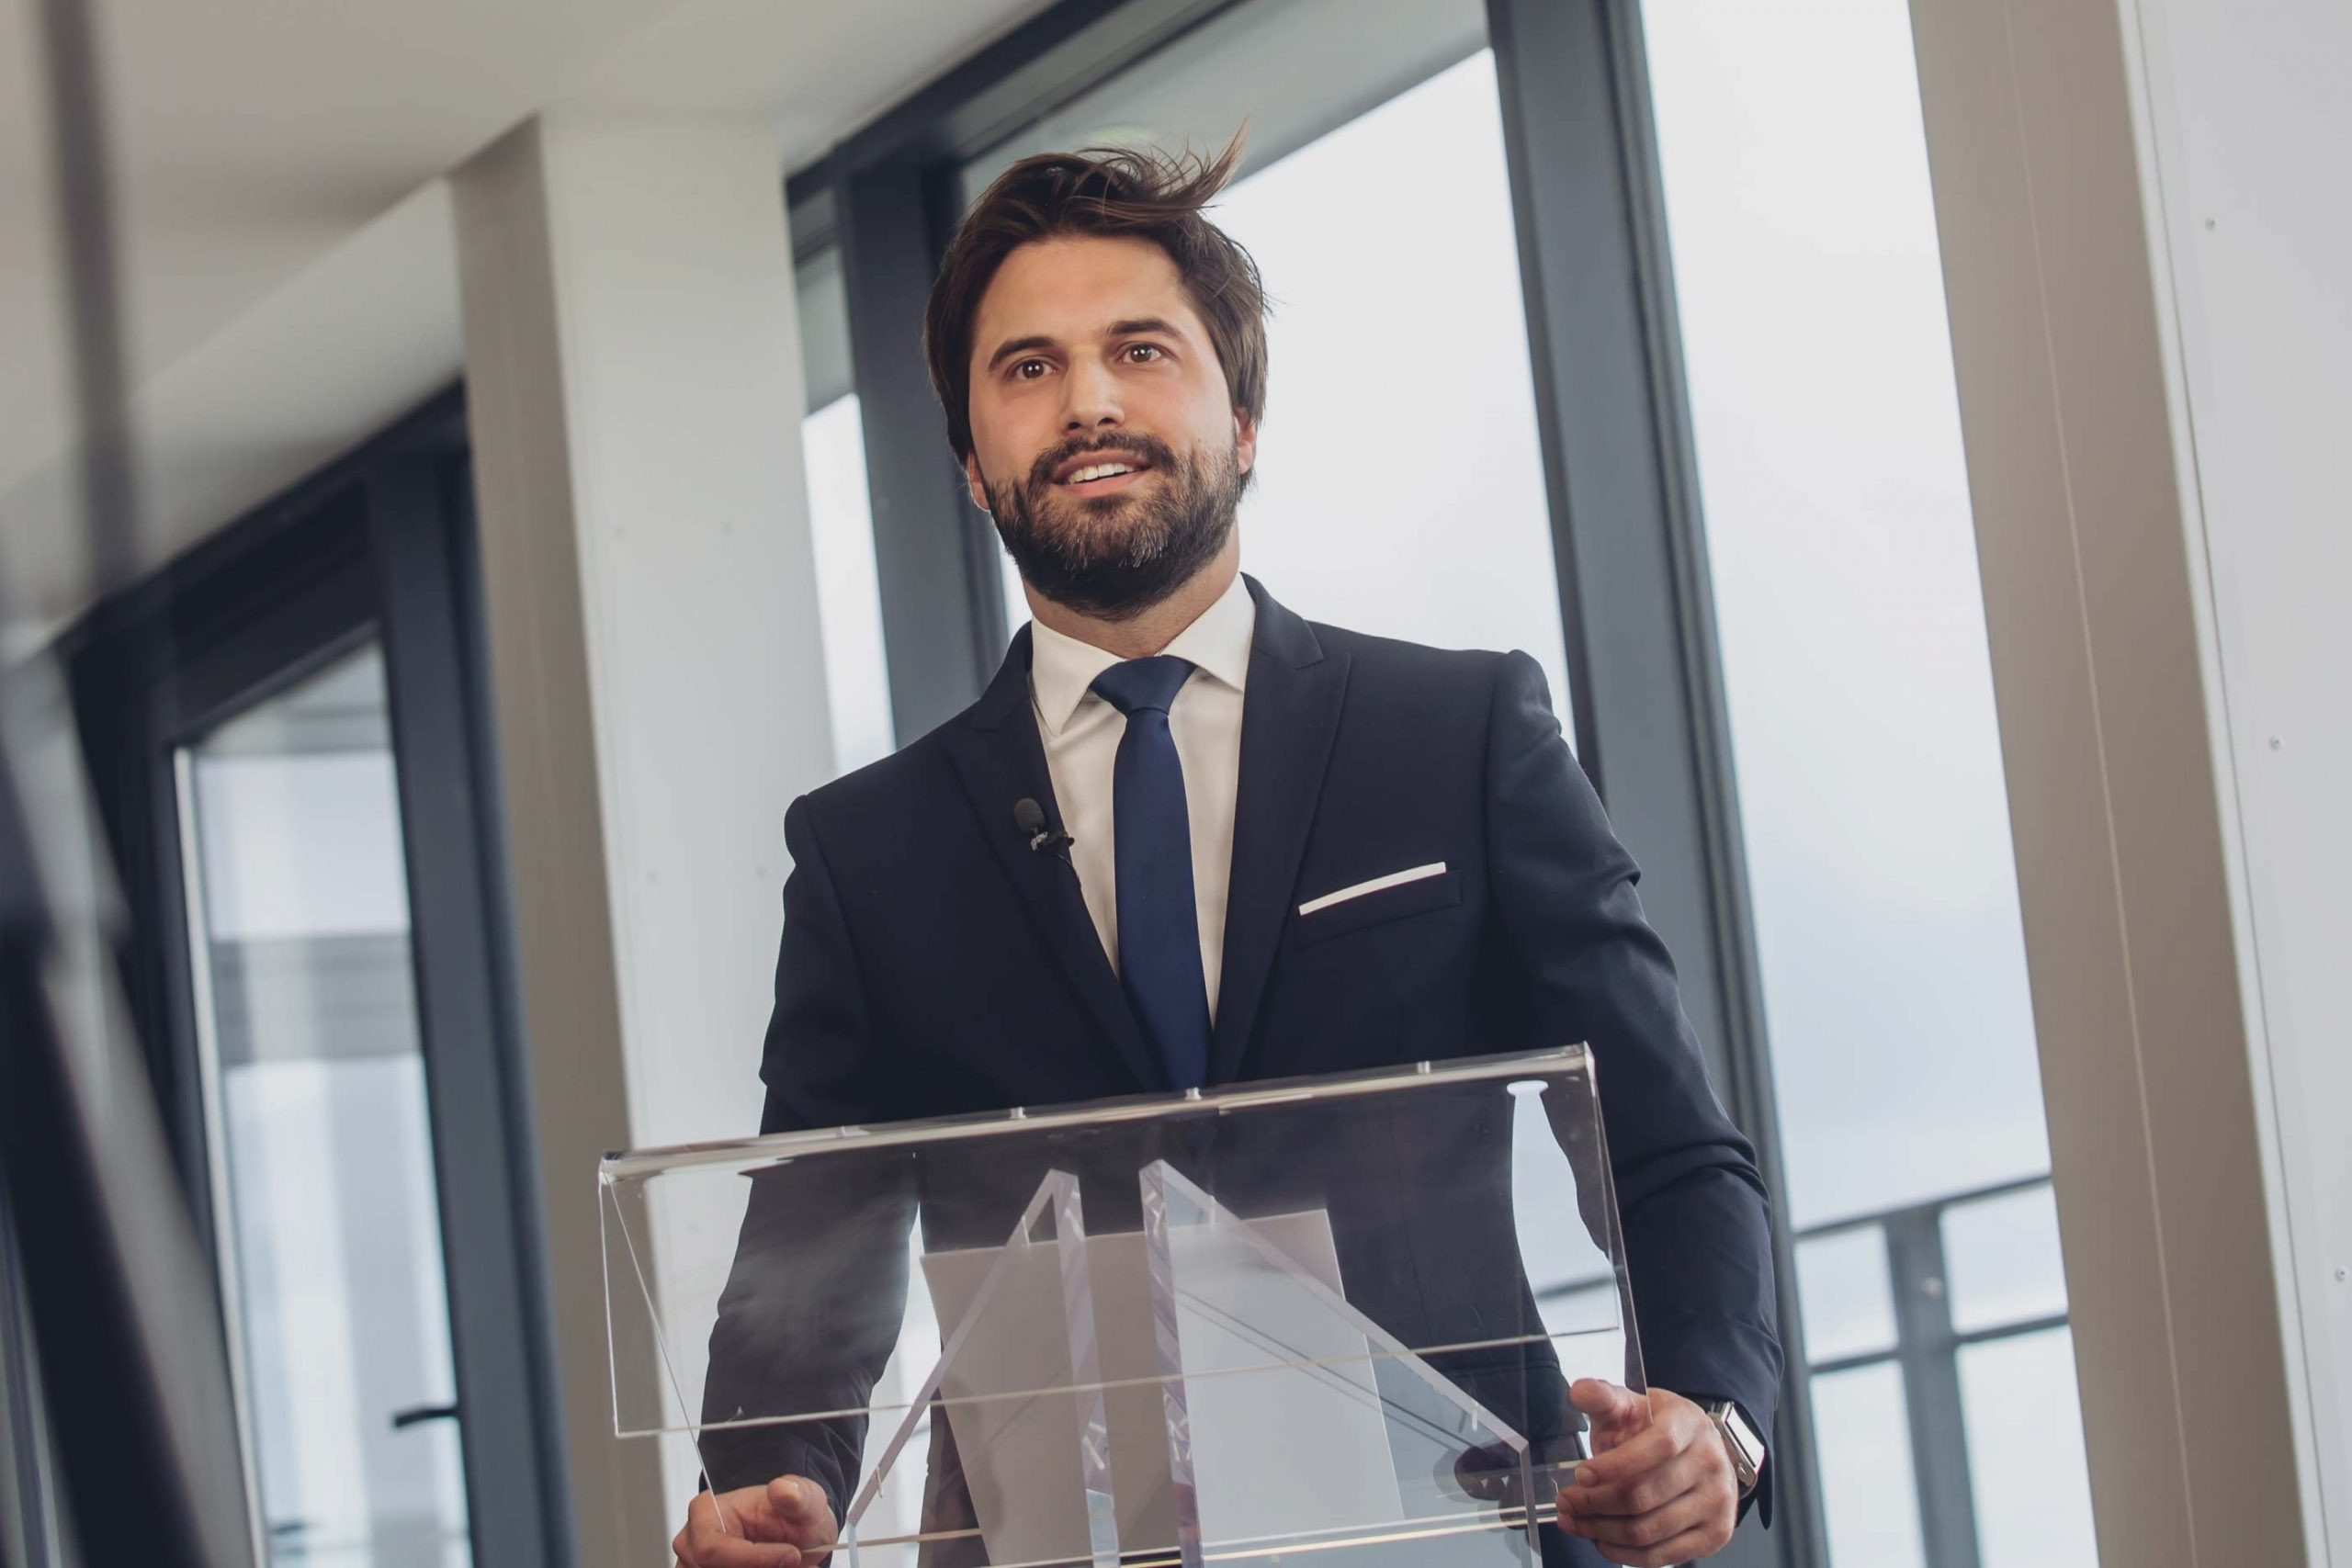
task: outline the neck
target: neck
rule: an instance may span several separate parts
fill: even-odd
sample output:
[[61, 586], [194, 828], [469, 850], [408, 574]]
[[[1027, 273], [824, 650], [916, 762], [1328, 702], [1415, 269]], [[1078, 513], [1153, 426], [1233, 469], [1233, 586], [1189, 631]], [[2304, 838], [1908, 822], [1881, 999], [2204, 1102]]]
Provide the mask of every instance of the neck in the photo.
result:
[[1084, 615], [1043, 596], [1024, 581], [1023, 592], [1035, 620], [1051, 629], [1126, 660], [1157, 655], [1227, 591], [1238, 571], [1238, 536], [1229, 538], [1218, 553], [1171, 595], [1128, 620], [1110, 621]]

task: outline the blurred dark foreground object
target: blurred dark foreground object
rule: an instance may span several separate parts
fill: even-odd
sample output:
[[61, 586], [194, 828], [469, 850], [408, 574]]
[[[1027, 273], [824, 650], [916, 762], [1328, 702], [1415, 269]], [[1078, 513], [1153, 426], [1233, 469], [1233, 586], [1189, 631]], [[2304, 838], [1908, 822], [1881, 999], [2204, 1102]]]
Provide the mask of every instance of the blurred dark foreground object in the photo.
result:
[[[212, 1280], [169, 1163], [150, 1078], [130, 1039], [113, 968], [114, 908], [68, 705], [46, 658], [0, 669], [0, 1187], [40, 1370], [41, 1410], [8, 1413], [44, 1416], [63, 1509], [55, 1533], [82, 1563], [228, 1568], [254, 1562], [224, 1342]], [[103, 108], [91, 17], [83, 0], [40, 0], [61, 270], [66, 280], [74, 401], [82, 440], [80, 513], [93, 598], [121, 584], [136, 534]], [[0, 542], [0, 607], [8, 604], [4, 542]]]
[[0, 692], [0, 1190], [17, 1247], [65, 1516], [62, 1530], [89, 1564], [251, 1564], [238, 1446], [215, 1292], [169, 1163], [147, 1073], [126, 1037], [96, 902], [74, 896], [96, 843], [53, 785], [77, 779], [70, 728], [44, 741], [26, 737], [27, 694], [42, 671], [9, 671]]

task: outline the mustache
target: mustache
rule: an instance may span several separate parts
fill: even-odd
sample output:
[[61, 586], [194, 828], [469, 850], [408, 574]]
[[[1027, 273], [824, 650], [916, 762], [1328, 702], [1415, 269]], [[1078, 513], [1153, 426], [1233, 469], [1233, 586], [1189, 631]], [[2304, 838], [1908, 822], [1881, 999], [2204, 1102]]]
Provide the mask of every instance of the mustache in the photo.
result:
[[1172, 469], [1178, 466], [1174, 451], [1156, 436], [1136, 434], [1107, 438], [1096, 437], [1067, 444], [1043, 455], [1033, 464], [1030, 484], [1042, 490], [1054, 484], [1054, 473], [1065, 464], [1095, 453], [1117, 451], [1136, 454], [1154, 469]]
[[[1124, 437], [1123, 446], [1167, 475], [1160, 484], [1108, 509], [1054, 495], [1050, 482], [1035, 487], [1016, 482], [987, 491], [997, 532], [1025, 581], [1046, 598], [1083, 614], [1112, 621], [1128, 620], [1168, 597], [1220, 548], [1232, 531], [1239, 494], [1246, 486], [1232, 454], [1171, 453], [1163, 443]], [[1088, 442], [1069, 442], [1047, 458], [1047, 467], [1110, 448], [1099, 434]]]

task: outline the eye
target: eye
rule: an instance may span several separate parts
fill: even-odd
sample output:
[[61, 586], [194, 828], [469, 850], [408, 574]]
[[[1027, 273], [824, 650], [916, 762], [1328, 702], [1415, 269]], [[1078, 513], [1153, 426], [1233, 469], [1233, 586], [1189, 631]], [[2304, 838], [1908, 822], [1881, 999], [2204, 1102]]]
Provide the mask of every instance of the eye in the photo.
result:
[[1129, 345], [1127, 352], [1132, 353], [1141, 351], [1156, 356], [1164, 357], [1164, 351], [1154, 344], [1138, 344]]
[[1042, 359], [1029, 358], [1016, 363], [1012, 368], [1013, 376], [1018, 379], [1026, 380], [1035, 378], [1023, 374], [1029, 366], [1044, 367], [1045, 363]]

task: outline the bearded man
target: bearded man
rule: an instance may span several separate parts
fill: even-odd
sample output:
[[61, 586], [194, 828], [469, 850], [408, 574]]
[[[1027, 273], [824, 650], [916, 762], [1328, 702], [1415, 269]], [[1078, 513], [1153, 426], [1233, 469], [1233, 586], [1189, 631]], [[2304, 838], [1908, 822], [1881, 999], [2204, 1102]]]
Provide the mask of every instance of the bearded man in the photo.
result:
[[[1591, 1379], [1566, 1388], [1543, 1356], [1478, 1394], [1539, 1440], [1589, 1425], [1598, 1456], [1577, 1468], [1543, 1537], [1546, 1562], [1678, 1563], [1719, 1549], [1770, 1475], [1763, 1455], [1781, 1378], [1766, 1197], [1750, 1150], [1711, 1090], [1668, 954], [1635, 898], [1636, 871], [1561, 735], [1538, 664], [1525, 654], [1439, 650], [1304, 621], [1242, 572], [1238, 508], [1255, 471], [1268, 371], [1261, 284], [1249, 254], [1201, 214], [1237, 164], [1238, 141], [1211, 163], [1112, 149], [1027, 158], [1003, 173], [965, 217], [932, 291], [923, 335], [950, 447], [1020, 571], [1032, 615], [978, 703], [901, 751], [795, 800], [785, 820], [793, 865], [764, 1059], [763, 1133], [1000, 1110], [1586, 1042], [1593, 1053], [1651, 1388], [1645, 1396]], [[745, 1236], [797, 1272], [764, 1281], [740, 1262], [714, 1337], [706, 1420], [752, 1409], [861, 1409], [897, 1336], [908, 1224], [969, 1210], [969, 1193], [904, 1191], [753, 1208]], [[708, 1481], [674, 1544], [681, 1563], [793, 1568], [825, 1555], [859, 1475], [864, 1420], [847, 1416], [820, 1426], [706, 1431]], [[933, 1479], [954, 1474], [949, 1422], [933, 1422]]]

